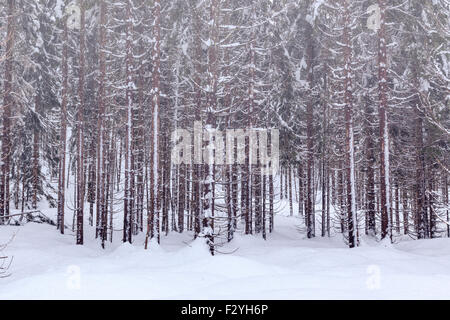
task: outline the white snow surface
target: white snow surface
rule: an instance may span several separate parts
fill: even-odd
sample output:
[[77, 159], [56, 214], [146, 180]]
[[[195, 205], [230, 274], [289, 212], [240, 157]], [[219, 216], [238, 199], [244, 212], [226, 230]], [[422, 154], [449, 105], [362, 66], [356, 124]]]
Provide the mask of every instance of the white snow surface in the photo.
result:
[[294, 217], [277, 216], [275, 220], [275, 231], [266, 242], [258, 236], [237, 235], [233, 242], [221, 248], [222, 255], [210, 256], [203, 238], [192, 242], [190, 234], [171, 234], [167, 237], [163, 236], [161, 247], [153, 242], [147, 252], [143, 247], [143, 236], [136, 238], [133, 245], [120, 243], [120, 232], [115, 234], [116, 239], [105, 250], [101, 249], [98, 241], [94, 240], [93, 230], [88, 227], [85, 237], [87, 243], [83, 246], [76, 246], [74, 236], [70, 234], [60, 235], [52, 226], [32, 223], [20, 227], [0, 226], [0, 243], [6, 243], [14, 233], [15, 237], [3, 253], [14, 257], [8, 278], [0, 279], [0, 300], [13, 299], [450, 299], [450, 239], [411, 241], [405, 239], [394, 245], [379, 243], [364, 237], [359, 248], [347, 249], [339, 235], [332, 238], [305, 239], [304, 234], [298, 231], [299, 219]]

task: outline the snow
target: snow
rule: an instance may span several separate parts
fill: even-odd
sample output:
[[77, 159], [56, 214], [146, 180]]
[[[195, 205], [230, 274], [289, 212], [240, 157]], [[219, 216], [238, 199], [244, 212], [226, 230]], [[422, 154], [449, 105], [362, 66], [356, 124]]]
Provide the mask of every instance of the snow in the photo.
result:
[[147, 251], [143, 249], [144, 235], [137, 237], [133, 245], [120, 243], [120, 232], [116, 233], [114, 243], [102, 251], [98, 242], [94, 240], [94, 230], [87, 227], [86, 246], [76, 246], [74, 234], [60, 235], [52, 226], [31, 223], [21, 227], [0, 226], [0, 243], [4, 243], [16, 232], [15, 238], [3, 253], [15, 256], [10, 269], [11, 276], [0, 280], [0, 300], [13, 299], [278, 299], [450, 299], [450, 239], [421, 240], [415, 241], [404, 240], [396, 244], [377, 243], [369, 238], [363, 238], [359, 248], [347, 249], [340, 236], [307, 240], [296, 228], [302, 221], [295, 217], [276, 216], [274, 232], [266, 242], [258, 236], [237, 235], [231, 244], [219, 249], [224, 254], [210, 255], [204, 238], [192, 242], [189, 234], [171, 234], [167, 237], [162, 237], [162, 245], [151, 242]]

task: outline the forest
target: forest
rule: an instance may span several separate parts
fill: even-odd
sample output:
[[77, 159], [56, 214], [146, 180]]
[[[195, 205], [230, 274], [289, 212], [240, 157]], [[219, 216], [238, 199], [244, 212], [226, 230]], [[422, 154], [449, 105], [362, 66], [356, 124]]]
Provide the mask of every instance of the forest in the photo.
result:
[[[444, 0], [80, 0], [0, 0], [0, 69], [1, 113], [0, 225], [18, 225], [29, 219], [52, 224], [57, 234], [73, 234], [73, 242], [80, 245], [95, 238], [99, 247], [107, 248], [114, 238], [148, 248], [151, 241], [163, 242], [173, 234], [188, 233], [190, 237], [204, 239], [212, 256], [239, 234], [269, 240], [277, 226], [276, 215], [295, 217], [299, 233], [308, 239], [337, 236], [349, 248], [359, 247], [362, 237], [394, 243], [404, 238], [415, 240], [450, 237], [449, 196], [450, 138], [450, 1]], [[180, 127], [192, 133], [197, 122], [208, 132], [231, 129], [241, 130], [244, 143], [244, 163], [172, 163], [173, 133]], [[248, 131], [279, 129], [279, 169], [267, 175], [261, 172], [259, 148], [252, 159]], [[200, 147], [207, 150], [209, 144], [200, 137]], [[239, 137], [225, 143], [235, 146]]]

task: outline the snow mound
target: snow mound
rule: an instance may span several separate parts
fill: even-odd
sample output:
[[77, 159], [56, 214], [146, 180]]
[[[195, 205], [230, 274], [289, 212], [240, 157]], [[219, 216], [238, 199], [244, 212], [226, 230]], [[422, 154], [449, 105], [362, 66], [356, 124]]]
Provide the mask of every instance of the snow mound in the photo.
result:
[[54, 228], [44, 224], [31, 224], [21, 227], [0, 227], [0, 243], [6, 243], [15, 232], [15, 240], [10, 243], [4, 253], [15, 258], [10, 268], [11, 276], [0, 280], [0, 300], [13, 299], [280, 299], [450, 299], [450, 239], [403, 241], [392, 245], [387, 241], [379, 242], [363, 237], [362, 246], [354, 249], [347, 248], [340, 237], [307, 239], [297, 228], [298, 220], [278, 215], [275, 220], [275, 232], [269, 235], [266, 242], [260, 234], [249, 236], [236, 233], [233, 241], [219, 247], [214, 258], [210, 253], [205, 237], [192, 241], [192, 234], [173, 234], [161, 237], [161, 245], [151, 240], [148, 250], [144, 250], [144, 235], [136, 237], [133, 244], [122, 243], [120, 234], [115, 235], [113, 243], [107, 243], [106, 249], [101, 249], [99, 241], [95, 239], [95, 231], [86, 230], [86, 243], [83, 247], [74, 245], [74, 234], [59, 235]]

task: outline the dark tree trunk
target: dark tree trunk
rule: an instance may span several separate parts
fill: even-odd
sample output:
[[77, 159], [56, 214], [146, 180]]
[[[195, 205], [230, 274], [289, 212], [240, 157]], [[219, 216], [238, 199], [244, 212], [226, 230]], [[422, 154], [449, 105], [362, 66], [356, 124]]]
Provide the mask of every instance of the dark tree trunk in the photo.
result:
[[84, 174], [84, 118], [85, 96], [85, 59], [86, 37], [85, 10], [85, 1], [81, 0], [80, 3], [80, 35], [79, 42], [80, 42], [79, 55], [79, 107], [77, 111], [77, 193], [76, 218], [77, 228], [76, 241], [78, 245], [82, 245], [84, 242], [84, 220], [84, 183], [85, 179]]
[[6, 54], [5, 61], [4, 96], [3, 119], [2, 146], [2, 159], [1, 166], [0, 189], [0, 224], [4, 223], [2, 216], [9, 216], [9, 176], [11, 152], [11, 139], [10, 135], [11, 125], [11, 109], [13, 102], [12, 81], [13, 83], [13, 67], [14, 61], [13, 52], [15, 37], [15, 0], [7, 0], [7, 11], [8, 15], [7, 22]]
[[381, 24], [378, 33], [379, 47], [378, 51], [379, 83], [379, 109], [380, 163], [380, 189], [381, 223], [381, 235], [382, 239], [393, 236], [390, 233], [391, 221], [389, 221], [390, 207], [390, 200], [389, 193], [390, 189], [389, 184], [389, 138], [387, 114], [388, 103], [387, 90], [388, 90], [387, 83], [387, 52], [386, 47], [387, 43], [386, 34], [386, 5], [385, 0], [378, 0], [381, 14]]

